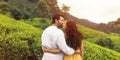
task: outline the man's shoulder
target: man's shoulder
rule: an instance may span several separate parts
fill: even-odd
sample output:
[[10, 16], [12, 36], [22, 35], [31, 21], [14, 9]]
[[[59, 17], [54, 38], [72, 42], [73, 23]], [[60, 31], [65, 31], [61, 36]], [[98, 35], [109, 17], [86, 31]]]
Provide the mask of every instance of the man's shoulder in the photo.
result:
[[58, 29], [58, 31], [60, 34], [64, 34], [64, 32], [60, 29]]
[[48, 27], [43, 30], [45, 31], [50, 29], [50, 26], [48, 26]]
[[47, 26], [49, 27], [45, 28], [45, 30], [50, 28], [52, 26]]
[[51, 26], [47, 27], [44, 31], [48, 32], [51, 33], [49, 32], [54, 33], [58, 33], [63, 34], [63, 31], [62, 30], [58, 28], [53, 26]]

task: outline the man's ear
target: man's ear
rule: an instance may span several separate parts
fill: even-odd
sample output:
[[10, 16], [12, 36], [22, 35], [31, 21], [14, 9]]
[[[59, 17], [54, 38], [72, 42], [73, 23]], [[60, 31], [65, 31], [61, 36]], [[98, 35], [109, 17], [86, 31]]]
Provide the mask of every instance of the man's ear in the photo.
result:
[[59, 22], [57, 21], [59, 20], [55, 19], [55, 23]]

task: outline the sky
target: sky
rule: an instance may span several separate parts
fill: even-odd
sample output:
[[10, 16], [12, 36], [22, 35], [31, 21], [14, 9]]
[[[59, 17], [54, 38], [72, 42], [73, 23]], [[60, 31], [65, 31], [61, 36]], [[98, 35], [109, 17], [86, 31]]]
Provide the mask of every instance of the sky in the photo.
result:
[[60, 8], [60, 10], [63, 4], [64, 4], [70, 7], [70, 9], [69, 13], [72, 15], [77, 17], [81, 19], [87, 19], [92, 22], [97, 23], [109, 23], [107, 22], [118, 20], [116, 19], [120, 18], [120, 0], [58, 0], [58, 5]]

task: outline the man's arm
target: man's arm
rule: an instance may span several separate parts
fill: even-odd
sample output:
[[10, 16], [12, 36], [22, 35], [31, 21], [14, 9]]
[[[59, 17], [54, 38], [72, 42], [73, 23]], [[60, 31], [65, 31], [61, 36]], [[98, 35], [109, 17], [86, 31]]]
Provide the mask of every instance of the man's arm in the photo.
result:
[[67, 45], [65, 39], [64, 34], [61, 30], [61, 32], [59, 32], [58, 37], [58, 41], [57, 42], [58, 48], [60, 48], [62, 52], [63, 52], [68, 55], [70, 55], [74, 54], [75, 50], [74, 52], [74, 49], [73, 49], [68, 46]]

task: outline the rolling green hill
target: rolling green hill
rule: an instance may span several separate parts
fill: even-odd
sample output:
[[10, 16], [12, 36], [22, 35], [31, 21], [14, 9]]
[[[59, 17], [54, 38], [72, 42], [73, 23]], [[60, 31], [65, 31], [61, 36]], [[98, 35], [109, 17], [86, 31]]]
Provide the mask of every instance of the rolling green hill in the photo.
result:
[[[22, 59], [26, 60], [30, 57], [32, 57], [32, 59], [36, 59], [41, 60], [42, 53], [41, 48], [41, 34], [43, 30], [39, 28], [33, 27], [33, 25], [30, 25], [25, 23], [21, 21], [17, 21], [13, 19], [0, 14], [0, 59], [13, 60], [24, 60]], [[87, 41], [83, 41], [85, 50], [84, 60], [119, 60], [120, 54], [119, 52], [116, 52], [112, 50], [105, 48], [89, 42]], [[90, 31], [90, 29], [88, 29], [84, 27], [84, 29], [83, 30], [85, 29], [87, 30], [85, 31]], [[100, 32], [102, 34], [100, 35], [105, 34], [106, 37], [107, 35], [107, 34]], [[95, 32], [97, 31], [91, 30], [91, 32]], [[92, 38], [95, 38], [95, 34]], [[80, 26], [79, 29], [81, 29], [82, 29]], [[80, 32], [85, 32], [83, 31], [82, 31]], [[97, 35], [96, 38], [98, 37]], [[99, 33], [98, 31], [97, 33]], [[91, 34], [92, 36], [92, 33]], [[89, 34], [88, 35], [89, 37]]]
[[106, 48], [99, 46], [95, 44], [91, 43], [87, 41], [83, 41], [85, 50], [85, 52], [84, 57], [85, 55], [84, 60], [119, 60], [120, 58], [120, 53]]
[[[112, 43], [114, 46], [108, 47], [108, 48], [112, 48], [113, 50], [120, 52], [120, 47], [119, 46], [120, 46], [120, 36], [119, 35], [115, 35], [115, 34], [106, 34], [107, 33], [101, 32], [101, 31], [96, 31], [96, 30], [90, 29], [80, 25], [77, 25], [78, 26], [78, 30], [80, 30], [83, 33], [83, 36], [84, 36], [85, 40], [86, 40], [92, 43], [98, 44], [96, 42], [98, 42], [98, 40], [102, 41], [102, 42], [100, 42], [101, 44], [104, 43], [105, 46], [102, 47], [106, 47], [107, 45], [110, 45]], [[110, 39], [111, 43], [109, 43], [109, 41], [106, 40]], [[108, 43], [108, 44], [107, 44]]]
[[110, 35], [103, 32], [95, 30], [88, 28], [85, 27], [80, 25], [77, 25], [79, 31], [80, 30], [83, 34], [85, 39], [88, 38], [95, 38], [106, 37]]
[[26, 20], [21, 20], [24, 22], [38, 28], [44, 29], [48, 27], [50, 24], [51, 26], [51, 20], [47, 18], [35, 18], [31, 21], [30, 19]]
[[29, 25], [23, 22], [14, 20], [15, 19], [10, 18], [0, 14], [0, 60], [2, 59], [9, 60], [21, 60], [29, 58], [32, 56], [32, 58], [37, 58], [42, 59], [40, 58], [41, 54], [42, 51], [41, 50], [41, 41], [40, 36], [41, 38], [42, 29], [38, 28], [40, 29], [34, 27], [31, 25]]

